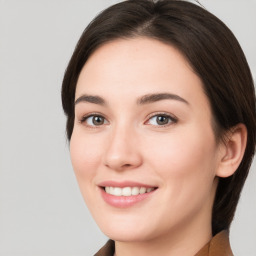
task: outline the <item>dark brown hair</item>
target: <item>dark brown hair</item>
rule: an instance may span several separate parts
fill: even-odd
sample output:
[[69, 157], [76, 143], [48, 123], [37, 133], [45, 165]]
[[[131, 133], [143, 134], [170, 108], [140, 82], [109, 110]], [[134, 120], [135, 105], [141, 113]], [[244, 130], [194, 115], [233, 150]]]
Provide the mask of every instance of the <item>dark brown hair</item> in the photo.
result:
[[233, 218], [240, 194], [249, 170], [255, 150], [256, 117], [255, 94], [253, 80], [244, 54], [237, 40], [227, 26], [216, 17], [201, 7], [197, 5], [181, 0], [130, 0], [112, 6], [101, 13], [92, 21], [84, 31], [76, 47], [65, 73], [62, 88], [62, 102], [64, 111], [67, 117], [67, 138], [71, 138], [74, 122], [74, 103], [76, 86], [79, 75], [89, 56], [99, 47], [105, 43], [120, 38], [130, 38], [142, 36], [156, 39], [176, 47], [186, 58], [195, 72], [201, 79], [204, 85], [204, 90], [210, 102], [214, 120], [214, 130], [217, 138], [221, 138], [224, 133], [239, 123], [244, 123], [248, 131], [248, 141], [243, 159], [235, 174], [227, 178], [220, 178], [213, 207], [212, 224], [213, 235], [224, 229], [228, 229]]

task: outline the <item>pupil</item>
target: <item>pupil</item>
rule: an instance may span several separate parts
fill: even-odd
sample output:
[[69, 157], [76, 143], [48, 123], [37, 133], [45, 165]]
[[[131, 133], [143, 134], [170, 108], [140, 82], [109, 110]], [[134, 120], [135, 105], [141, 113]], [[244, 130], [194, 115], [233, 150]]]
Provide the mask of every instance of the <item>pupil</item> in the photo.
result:
[[104, 121], [102, 117], [96, 116], [93, 118], [93, 124], [96, 125], [100, 125], [104, 123]]
[[161, 125], [169, 123], [168, 122], [168, 118], [164, 116], [158, 116], [157, 119], [157, 123]]

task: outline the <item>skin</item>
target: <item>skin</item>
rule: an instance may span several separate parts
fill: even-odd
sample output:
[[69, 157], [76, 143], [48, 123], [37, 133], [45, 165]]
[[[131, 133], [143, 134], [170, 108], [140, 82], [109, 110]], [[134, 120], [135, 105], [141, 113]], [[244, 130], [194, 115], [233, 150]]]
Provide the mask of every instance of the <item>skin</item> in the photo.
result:
[[[235, 156], [233, 149], [240, 152], [233, 142], [230, 150], [221, 142], [217, 143], [212, 126], [213, 119], [208, 99], [204, 93], [201, 80], [193, 71], [181, 53], [173, 47], [153, 39], [145, 38], [134, 38], [136, 39], [117, 40], [103, 45], [92, 54], [82, 70], [77, 83], [74, 128], [70, 143], [71, 159], [82, 195], [97, 224], [106, 235], [116, 241], [116, 255], [152, 255], [180, 255], [193, 255], [211, 239], [211, 211], [218, 181], [217, 176], [229, 176], [236, 167], [233, 160], [233, 167], [224, 168], [224, 159], [227, 167], [227, 159]], [[113, 207], [103, 200], [99, 184], [105, 181], [133, 181], [157, 187], [150, 197], [130, 207], [122, 208]], [[143, 96], [158, 93], [169, 93], [184, 99], [170, 98], [139, 104]], [[92, 117], [85, 118], [93, 114], [102, 117], [104, 122], [98, 126], [93, 123]], [[166, 115], [168, 122], [164, 126], [156, 122], [156, 115]], [[101, 97], [101, 101], [89, 100], [83, 95], [91, 95]], [[231, 170], [227, 174], [224, 170]]]

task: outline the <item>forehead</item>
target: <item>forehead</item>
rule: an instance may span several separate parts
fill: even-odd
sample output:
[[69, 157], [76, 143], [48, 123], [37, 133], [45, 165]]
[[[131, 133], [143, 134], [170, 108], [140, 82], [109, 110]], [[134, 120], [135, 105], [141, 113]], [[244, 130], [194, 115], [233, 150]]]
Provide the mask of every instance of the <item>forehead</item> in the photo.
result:
[[77, 84], [76, 97], [83, 93], [96, 94], [104, 93], [107, 96], [110, 92], [118, 95], [133, 92], [133, 94], [139, 96], [146, 93], [154, 93], [159, 91], [164, 91], [172, 93], [181, 94], [185, 97], [193, 97], [193, 92], [203, 94], [202, 83], [199, 77], [193, 71], [188, 62], [180, 52], [174, 47], [154, 39], [144, 38], [135, 38], [133, 39], [121, 39], [106, 43], [100, 47], [91, 55], [81, 71]]

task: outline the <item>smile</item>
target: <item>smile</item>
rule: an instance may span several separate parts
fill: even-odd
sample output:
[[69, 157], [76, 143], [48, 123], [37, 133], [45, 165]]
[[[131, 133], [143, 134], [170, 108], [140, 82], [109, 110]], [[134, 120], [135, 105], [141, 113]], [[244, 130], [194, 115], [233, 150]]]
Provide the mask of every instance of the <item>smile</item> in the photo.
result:
[[148, 193], [154, 190], [156, 188], [150, 187], [152, 188], [140, 187], [123, 187], [125, 188], [117, 187], [111, 187], [107, 186], [106, 188], [105, 186], [105, 192], [108, 194], [116, 196], [136, 196], [142, 194]]
[[101, 195], [103, 200], [109, 205], [113, 207], [121, 208], [125, 208], [130, 207], [136, 204], [146, 202], [151, 199], [158, 189], [159, 188], [151, 185], [134, 182], [130, 181], [119, 182], [109, 181], [99, 183], [98, 186], [100, 189]]

